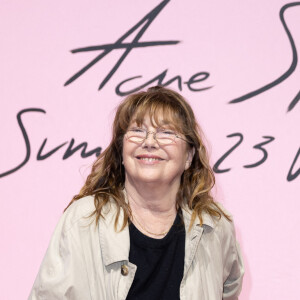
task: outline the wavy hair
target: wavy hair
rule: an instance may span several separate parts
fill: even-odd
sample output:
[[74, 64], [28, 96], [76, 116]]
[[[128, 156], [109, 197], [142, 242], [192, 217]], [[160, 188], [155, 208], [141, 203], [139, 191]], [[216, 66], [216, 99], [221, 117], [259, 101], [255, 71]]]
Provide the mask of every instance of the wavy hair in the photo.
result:
[[123, 224], [121, 230], [123, 230], [130, 220], [131, 215], [131, 211], [123, 192], [125, 181], [125, 170], [122, 162], [123, 140], [129, 126], [134, 119], [138, 126], [142, 125], [145, 114], [149, 114], [150, 119], [156, 126], [160, 126], [158, 116], [161, 112], [165, 121], [174, 126], [176, 131], [184, 136], [191, 148], [194, 148], [195, 152], [190, 167], [183, 172], [179, 189], [176, 198], [176, 205], [177, 209], [187, 206], [192, 212], [190, 228], [198, 216], [201, 226], [203, 222], [202, 213], [205, 212], [214, 217], [221, 218], [222, 215], [230, 221], [230, 218], [214, 200], [211, 194], [211, 190], [215, 183], [215, 179], [214, 174], [210, 166], [206, 148], [204, 144], [204, 137], [200, 127], [196, 121], [192, 108], [181, 95], [174, 91], [160, 86], [156, 86], [144, 91], [132, 94], [126, 97], [118, 107], [116, 113], [113, 125], [112, 139], [108, 147], [101, 154], [93, 164], [91, 172], [87, 178], [84, 185], [78, 194], [74, 196], [68, 207], [75, 201], [85, 196], [94, 195], [95, 210], [92, 215], [96, 215], [96, 225], [99, 221], [100, 217], [104, 217], [102, 209], [112, 201], [116, 204], [117, 210], [115, 221], [115, 229], [117, 230], [118, 219], [122, 208], [124, 212]]

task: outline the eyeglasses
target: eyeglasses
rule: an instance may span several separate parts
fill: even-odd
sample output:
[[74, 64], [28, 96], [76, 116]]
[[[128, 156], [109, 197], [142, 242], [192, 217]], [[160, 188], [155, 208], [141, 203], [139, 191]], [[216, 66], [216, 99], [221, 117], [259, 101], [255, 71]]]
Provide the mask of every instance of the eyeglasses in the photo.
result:
[[147, 131], [146, 129], [138, 128], [132, 128], [134, 129], [129, 129], [126, 134], [127, 139], [133, 142], [138, 143], [143, 143], [147, 138], [150, 133], [153, 134], [153, 137], [158, 143], [162, 145], [166, 145], [171, 144], [176, 142], [176, 138], [178, 138], [186, 142], [188, 142], [188, 141], [173, 131], [168, 129], [159, 129], [156, 131]]

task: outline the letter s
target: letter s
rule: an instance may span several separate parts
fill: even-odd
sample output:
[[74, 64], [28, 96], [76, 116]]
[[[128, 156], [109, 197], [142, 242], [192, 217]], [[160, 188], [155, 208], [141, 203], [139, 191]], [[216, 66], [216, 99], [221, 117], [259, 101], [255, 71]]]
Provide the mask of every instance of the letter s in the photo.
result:
[[12, 169], [0, 174], [0, 178], [6, 176], [15, 172], [25, 165], [28, 161], [30, 157], [30, 142], [26, 131], [21, 119], [22, 114], [29, 112], [37, 112], [46, 113], [46, 111], [42, 109], [36, 108], [27, 108], [29, 109], [24, 109], [20, 111], [17, 115], [17, 120], [23, 136], [25, 142], [26, 148], [26, 155], [24, 160], [17, 166], [13, 168]]

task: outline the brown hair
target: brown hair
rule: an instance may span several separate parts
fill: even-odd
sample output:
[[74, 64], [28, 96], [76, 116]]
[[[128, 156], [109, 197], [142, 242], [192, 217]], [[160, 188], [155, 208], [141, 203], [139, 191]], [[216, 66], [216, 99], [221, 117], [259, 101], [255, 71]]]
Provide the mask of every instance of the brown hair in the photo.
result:
[[204, 137], [198, 124], [197, 123], [192, 109], [182, 96], [173, 90], [158, 86], [150, 88], [146, 91], [140, 92], [127, 96], [118, 106], [113, 125], [113, 134], [111, 143], [107, 148], [97, 159], [92, 166], [92, 170], [80, 192], [72, 200], [68, 206], [69, 206], [75, 201], [87, 195], [94, 195], [95, 210], [92, 215], [96, 215], [96, 223], [98, 223], [100, 217], [103, 217], [102, 211], [103, 207], [113, 199], [117, 207], [117, 212], [115, 222], [115, 228], [117, 228], [117, 224], [121, 209], [124, 211], [124, 217], [122, 229], [127, 225], [131, 212], [129, 205], [126, 203], [123, 192], [125, 179], [125, 171], [122, 161], [123, 139], [134, 115], [138, 126], [142, 125], [145, 114], [149, 114], [150, 120], [154, 121], [156, 125], [161, 125], [157, 119], [157, 112], [162, 112], [164, 119], [172, 124], [178, 132], [184, 136], [190, 146], [194, 148], [195, 152], [190, 167], [182, 173], [181, 182], [176, 199], [177, 209], [186, 206], [192, 210], [192, 216], [190, 229], [197, 216], [202, 224], [202, 212], [205, 212], [215, 217], [221, 218], [222, 215], [230, 221], [230, 218], [219, 206], [213, 199], [211, 195], [211, 190], [215, 183], [215, 179], [214, 174], [210, 166], [206, 149], [203, 142]]

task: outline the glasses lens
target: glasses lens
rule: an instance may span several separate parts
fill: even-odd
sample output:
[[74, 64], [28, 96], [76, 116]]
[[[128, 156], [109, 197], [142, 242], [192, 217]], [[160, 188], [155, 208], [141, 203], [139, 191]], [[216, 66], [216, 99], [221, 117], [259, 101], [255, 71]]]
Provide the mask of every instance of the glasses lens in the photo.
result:
[[[162, 129], [164, 130], [159, 130], [155, 133], [151, 132], [148, 134], [152, 133], [159, 144], [165, 145], [174, 143], [177, 136], [177, 135], [174, 131], [170, 130], [166, 130]], [[128, 131], [126, 135], [129, 140], [133, 142], [140, 143], [141, 143], [146, 139], [147, 135], [147, 131], [143, 129], [138, 128], [136, 129], [132, 129]]]
[[130, 140], [134, 142], [140, 143], [141, 142], [146, 138], [146, 134], [147, 134], [145, 130], [139, 129], [132, 129], [127, 132], [127, 138]]
[[176, 136], [175, 132], [174, 132], [170, 130], [161, 130], [163, 131], [158, 131], [156, 134], [156, 139], [160, 144], [164, 144], [164, 145], [173, 143], [175, 140]]

